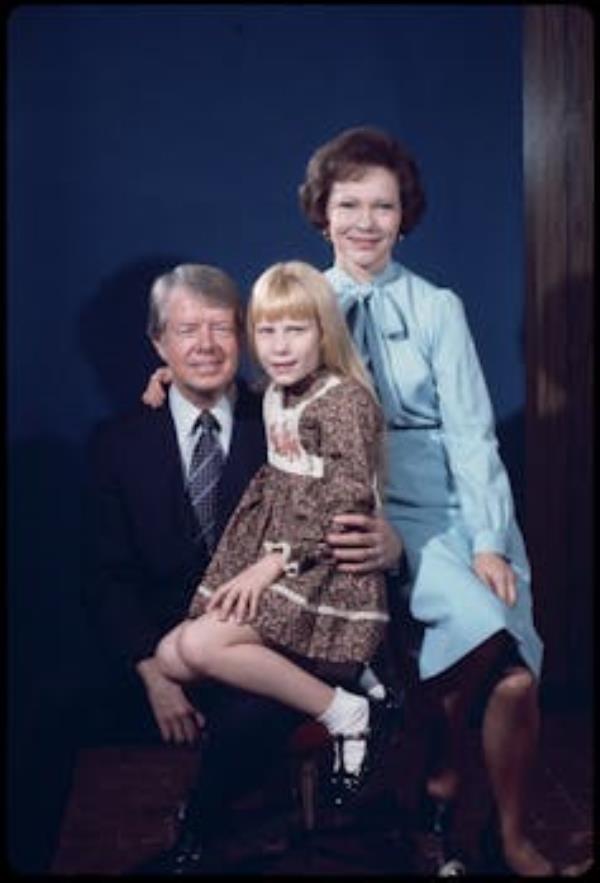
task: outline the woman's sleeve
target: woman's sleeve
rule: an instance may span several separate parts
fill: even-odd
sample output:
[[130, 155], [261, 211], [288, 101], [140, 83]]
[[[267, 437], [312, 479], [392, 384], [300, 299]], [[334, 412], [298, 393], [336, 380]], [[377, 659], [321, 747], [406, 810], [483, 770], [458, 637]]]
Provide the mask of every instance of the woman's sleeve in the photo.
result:
[[366, 391], [356, 385], [345, 384], [324, 398], [314, 419], [316, 424], [313, 430], [317, 432], [320, 442], [320, 455], [323, 459], [324, 473], [322, 479], [309, 479], [301, 484], [294, 499], [293, 512], [289, 513], [290, 536], [264, 545], [267, 551], [279, 551], [284, 554], [285, 570], [288, 576], [296, 575], [315, 563], [333, 560], [324, 536], [331, 530], [333, 516], [342, 513], [372, 514], [378, 501], [375, 477], [379, 460], [383, 421], [377, 405]]
[[472, 554], [485, 551], [507, 554], [507, 532], [514, 513], [513, 500], [507, 473], [499, 455], [492, 408], [485, 380], [461, 301], [449, 290], [441, 292], [442, 300], [437, 314], [432, 349], [432, 364], [439, 400], [443, 437], [451, 471], [460, 500], [464, 517], [472, 539]]

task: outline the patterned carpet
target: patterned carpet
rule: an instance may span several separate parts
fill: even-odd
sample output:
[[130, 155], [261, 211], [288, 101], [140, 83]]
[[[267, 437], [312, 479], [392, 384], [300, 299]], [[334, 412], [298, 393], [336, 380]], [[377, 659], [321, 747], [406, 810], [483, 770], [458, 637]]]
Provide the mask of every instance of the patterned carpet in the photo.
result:
[[[222, 846], [222, 873], [246, 875], [382, 875], [415, 873], [400, 806], [414, 798], [414, 772], [418, 764], [413, 740], [400, 740], [391, 753], [383, 779], [362, 809], [344, 819], [324, 810], [317, 815], [317, 830], [308, 838], [303, 831], [292, 769], [283, 771], [265, 790], [238, 806], [233, 826]], [[176, 831], [174, 809], [183, 799], [196, 771], [196, 753], [184, 748], [130, 746], [88, 749], [81, 751], [52, 873], [63, 876], [87, 874], [122, 875], [171, 843]], [[532, 774], [532, 796], [529, 822], [533, 839], [566, 875], [577, 876], [589, 867], [592, 853], [593, 778], [592, 729], [589, 715], [553, 713], [544, 717], [539, 760]], [[471, 760], [460, 819], [465, 841], [472, 848], [490, 806], [478, 750], [478, 733], [472, 732]]]

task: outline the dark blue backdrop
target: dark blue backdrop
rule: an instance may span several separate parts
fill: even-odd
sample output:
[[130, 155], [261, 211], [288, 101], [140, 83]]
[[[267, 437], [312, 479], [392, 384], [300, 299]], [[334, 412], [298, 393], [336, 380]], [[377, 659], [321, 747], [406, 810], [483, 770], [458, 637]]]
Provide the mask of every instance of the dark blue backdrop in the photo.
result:
[[296, 193], [309, 155], [318, 144], [347, 126], [370, 122], [398, 134], [419, 158], [430, 206], [423, 223], [403, 245], [398, 257], [418, 272], [455, 289], [464, 300], [486, 372], [500, 427], [503, 452], [521, 497], [524, 373], [522, 353], [523, 271], [521, 136], [521, 10], [515, 6], [386, 6], [368, 5], [202, 6], [198, 5], [20, 6], [8, 21], [8, 295], [9, 563], [13, 662], [22, 676], [48, 652], [45, 671], [82, 672], [89, 656], [85, 623], [79, 607], [81, 524], [81, 475], [83, 444], [97, 418], [136, 401], [155, 358], [144, 337], [145, 303], [150, 279], [177, 261], [198, 261], [223, 265], [246, 287], [268, 263], [297, 256], [327, 267], [329, 250], [300, 216]]

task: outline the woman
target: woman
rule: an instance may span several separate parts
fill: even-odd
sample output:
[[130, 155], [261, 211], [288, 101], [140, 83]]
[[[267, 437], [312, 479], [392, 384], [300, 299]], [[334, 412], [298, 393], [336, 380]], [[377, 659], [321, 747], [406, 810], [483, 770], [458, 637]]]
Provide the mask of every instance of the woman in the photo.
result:
[[388, 479], [385, 513], [404, 540], [410, 575], [410, 610], [425, 626], [418, 671], [427, 688], [440, 697], [446, 728], [438, 769], [431, 770], [425, 786], [428, 802], [438, 818], [447, 816], [459, 791], [461, 748], [469, 715], [483, 697], [482, 741], [497, 817], [497, 836], [505, 864], [517, 875], [551, 875], [553, 869], [524, 833], [525, 778], [535, 750], [539, 724], [537, 689], [543, 647], [533, 624], [529, 564], [514, 513], [508, 476], [498, 454], [489, 395], [460, 301], [452, 291], [437, 287], [392, 259], [393, 246], [414, 228], [424, 212], [425, 200], [415, 162], [395, 139], [372, 127], [347, 130], [319, 148], [310, 159], [299, 196], [304, 214], [332, 245], [335, 264], [325, 273], [336, 292], [357, 345], [372, 374], [386, 415]]

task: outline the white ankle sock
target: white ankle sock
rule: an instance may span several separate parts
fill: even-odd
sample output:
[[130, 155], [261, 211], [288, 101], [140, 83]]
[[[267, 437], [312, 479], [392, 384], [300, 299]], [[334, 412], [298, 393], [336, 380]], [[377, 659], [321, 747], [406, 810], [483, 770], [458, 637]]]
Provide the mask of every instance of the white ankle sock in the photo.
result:
[[381, 700], [385, 698], [386, 694], [386, 689], [377, 676], [371, 667], [366, 665], [359, 679], [359, 685], [366, 694], [372, 698]]
[[[341, 734], [362, 734], [367, 730], [369, 722], [369, 707], [368, 700], [364, 697], [347, 691], [340, 687], [336, 687], [333, 699], [328, 707], [318, 719], [332, 735]], [[344, 741], [343, 748], [344, 766], [347, 771], [353, 772], [359, 769], [365, 752], [365, 742], [361, 740]], [[334, 768], [340, 765], [337, 759]]]

